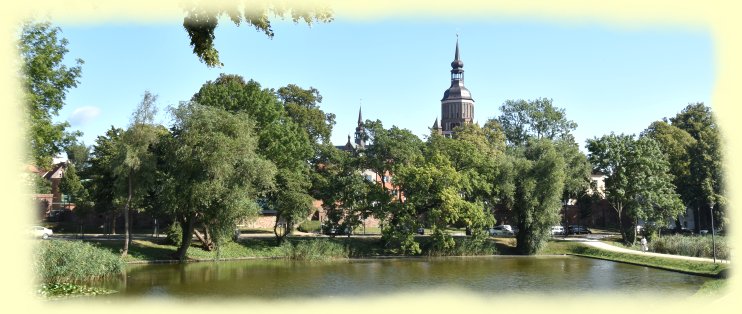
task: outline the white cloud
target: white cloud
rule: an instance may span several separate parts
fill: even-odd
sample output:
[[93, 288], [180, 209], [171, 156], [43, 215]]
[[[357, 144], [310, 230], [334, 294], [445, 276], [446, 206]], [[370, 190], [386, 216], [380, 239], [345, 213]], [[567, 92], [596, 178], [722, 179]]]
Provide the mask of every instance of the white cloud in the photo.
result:
[[71, 124], [77, 126], [85, 124], [90, 121], [96, 118], [100, 113], [100, 108], [93, 106], [86, 106], [75, 109], [68, 119]]

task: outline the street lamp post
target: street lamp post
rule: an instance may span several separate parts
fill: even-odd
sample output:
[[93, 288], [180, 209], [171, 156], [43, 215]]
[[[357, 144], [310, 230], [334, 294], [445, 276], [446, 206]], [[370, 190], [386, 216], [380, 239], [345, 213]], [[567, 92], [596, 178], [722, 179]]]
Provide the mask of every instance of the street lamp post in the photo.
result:
[[710, 211], [712, 240], [712, 251], [714, 263], [716, 263], [716, 256], [715, 237], [714, 225], [713, 208], [714, 206], [713, 202], [709, 202]]

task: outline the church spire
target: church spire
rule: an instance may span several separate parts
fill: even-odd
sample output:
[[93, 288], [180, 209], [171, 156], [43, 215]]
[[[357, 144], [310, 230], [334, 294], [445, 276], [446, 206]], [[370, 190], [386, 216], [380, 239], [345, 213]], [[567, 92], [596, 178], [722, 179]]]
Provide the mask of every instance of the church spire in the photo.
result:
[[463, 71], [464, 73], [463, 67], [464, 65], [460, 58], [459, 44], [458, 33], [457, 36], [455, 52], [455, 55], [454, 60], [451, 64], [452, 69], [451, 72], [451, 78], [452, 82], [455, 81], [463, 81]]
[[366, 148], [365, 147], [365, 129], [363, 125], [363, 124], [361, 108], [359, 105], [359, 109], [357, 125], [354, 136], [355, 138], [356, 148], [361, 150]]

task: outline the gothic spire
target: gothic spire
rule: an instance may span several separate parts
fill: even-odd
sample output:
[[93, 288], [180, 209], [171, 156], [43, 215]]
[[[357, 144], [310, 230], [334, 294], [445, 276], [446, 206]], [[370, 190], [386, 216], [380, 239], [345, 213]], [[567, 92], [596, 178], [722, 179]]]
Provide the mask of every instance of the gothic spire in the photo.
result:
[[362, 116], [361, 107], [359, 106], [358, 120], [357, 122], [359, 126], [363, 123]]

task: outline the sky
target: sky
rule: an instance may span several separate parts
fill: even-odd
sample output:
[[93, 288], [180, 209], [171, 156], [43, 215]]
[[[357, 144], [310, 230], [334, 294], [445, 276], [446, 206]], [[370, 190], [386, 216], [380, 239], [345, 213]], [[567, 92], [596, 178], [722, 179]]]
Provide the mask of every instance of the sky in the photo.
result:
[[585, 140], [614, 132], [637, 135], [653, 121], [674, 116], [690, 103], [703, 102], [710, 106], [714, 83], [713, 41], [710, 30], [669, 25], [628, 28], [595, 22], [567, 24], [543, 20], [494, 17], [485, 19], [385, 18], [357, 21], [337, 16], [332, 23], [311, 25], [275, 21], [273, 40], [245, 25], [238, 27], [223, 19], [217, 29], [215, 43], [224, 66], [210, 69], [193, 54], [181, 20], [164, 20], [154, 23], [57, 24], [69, 42], [67, 60], [84, 59], [79, 86], [70, 90], [57, 121], [70, 121], [71, 130], [83, 131], [82, 141], [89, 146], [111, 126], [126, 128], [135, 108], [146, 90], [158, 95], [159, 122], [170, 126], [166, 108], [190, 99], [205, 82], [216, 79], [220, 73], [237, 74], [256, 81], [266, 88], [278, 88], [288, 84], [318, 88], [323, 98], [320, 108], [337, 116], [331, 140], [336, 145], [343, 145], [355, 128], [359, 107], [363, 110], [364, 119], [381, 120], [385, 127], [397, 126], [408, 129], [423, 139], [436, 118], [440, 118], [442, 93], [450, 86], [450, 64], [453, 60], [457, 33], [465, 72], [465, 83], [475, 101], [474, 117], [480, 124], [499, 115], [499, 108], [506, 100], [552, 98], [554, 106], [565, 109], [567, 118], [579, 125], [573, 133], [584, 152]]

